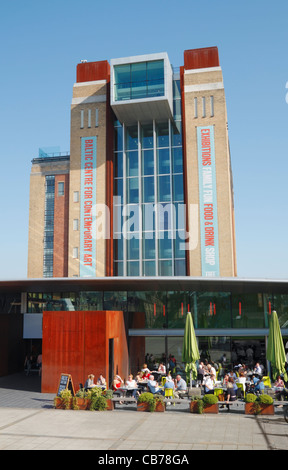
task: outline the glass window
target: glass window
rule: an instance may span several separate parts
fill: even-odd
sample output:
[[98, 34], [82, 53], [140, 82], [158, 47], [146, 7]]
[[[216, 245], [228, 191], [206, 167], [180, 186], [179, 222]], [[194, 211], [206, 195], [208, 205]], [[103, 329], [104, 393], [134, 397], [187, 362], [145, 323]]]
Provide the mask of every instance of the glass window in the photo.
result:
[[174, 126], [172, 126], [172, 146], [182, 146], [182, 127], [180, 119], [179, 121], [175, 121]]
[[112, 292], [104, 291], [104, 302], [103, 309], [106, 310], [127, 311], [127, 295], [126, 291], [114, 291]]
[[156, 274], [156, 262], [154, 261], [143, 261], [143, 275], [146, 276], [155, 276]]
[[143, 175], [153, 175], [154, 173], [154, 155], [153, 150], [146, 150], [142, 151], [142, 171]]
[[127, 181], [127, 203], [129, 204], [134, 203], [138, 203], [139, 201], [139, 183], [138, 178], [128, 178]]
[[265, 316], [267, 319], [267, 296], [260, 293], [252, 294], [244, 293], [246, 294], [232, 294], [232, 314], [233, 328], [261, 328], [268, 327], [268, 325], [265, 321]]
[[176, 174], [178, 175], [173, 175], [173, 200], [179, 202], [184, 201], [184, 196], [183, 179], [183, 175], [181, 174]]
[[174, 275], [177, 276], [186, 276], [186, 263], [185, 259], [177, 259], [175, 260], [174, 269]]
[[157, 133], [157, 148], [165, 147], [169, 147], [169, 131], [168, 120], [167, 122], [161, 123], [157, 123], [156, 131]]
[[163, 259], [172, 258], [172, 239], [170, 239], [168, 238], [169, 234], [169, 232], [161, 232], [160, 231], [159, 236], [163, 237], [158, 240], [159, 254], [159, 259]]
[[123, 243], [123, 237], [122, 237], [118, 239], [114, 239], [114, 259], [117, 260], [123, 260], [123, 248], [124, 250]]
[[171, 291], [167, 293], [167, 301], [168, 323], [168, 328], [185, 328], [186, 317], [188, 310], [190, 295], [189, 297], [189, 292], [185, 291]]
[[142, 208], [143, 208], [142, 212], [143, 220], [143, 231], [151, 231], [155, 230], [155, 215], [154, 204], [143, 204]]
[[162, 149], [158, 149], [157, 152], [157, 160], [158, 170], [158, 174], [170, 174], [170, 161], [169, 150], [168, 148], [164, 148]]
[[172, 276], [172, 260], [164, 260], [166, 261], [160, 260], [159, 263], [159, 275], [162, 276]]
[[139, 276], [140, 272], [139, 271], [139, 261], [128, 261], [127, 264], [127, 276]]
[[138, 150], [138, 126], [136, 125], [134, 126], [130, 126], [126, 128], [126, 150]]
[[78, 303], [77, 308], [84, 311], [87, 310], [87, 311], [96, 310], [103, 310], [103, 293], [101, 292], [90, 291], [86, 291], [84, 292], [80, 292], [78, 298]]
[[64, 196], [64, 182], [58, 182], [58, 196]]
[[127, 173], [127, 177], [132, 176], [138, 176], [138, 152], [136, 151], [130, 151], [126, 153]]
[[117, 196], [121, 197], [122, 202], [123, 200], [123, 179], [121, 178], [117, 179], [114, 179], [114, 195]]
[[270, 310], [269, 307], [269, 303], [268, 306], [268, 312], [273, 310], [274, 308], [277, 312], [278, 318], [279, 320], [280, 328], [288, 328], [288, 295], [286, 294], [277, 294], [273, 296], [273, 304], [272, 306], [270, 302]]
[[114, 262], [114, 275], [117, 276], [124, 276], [124, 263], [122, 262]]
[[123, 177], [123, 154], [122, 152], [118, 152], [114, 154], [114, 177]]
[[[165, 319], [166, 311], [165, 309], [166, 305], [166, 292], [160, 291], [141, 291], [137, 292], [133, 291], [128, 291], [128, 311], [132, 313], [129, 316], [129, 328], [163, 328], [166, 324], [166, 317]], [[135, 312], [145, 312], [145, 319], [139, 315], [135, 317]]]
[[139, 238], [134, 237], [132, 238], [127, 240], [127, 259], [130, 260], [138, 260], [139, 258]]
[[172, 147], [172, 159], [173, 173], [183, 173], [183, 161], [182, 148], [178, 147], [174, 147], [173, 149]]
[[222, 292], [199, 292], [197, 295], [197, 304], [194, 304], [193, 320], [195, 328], [231, 328], [231, 297], [230, 293]]
[[159, 202], [170, 202], [171, 200], [171, 196], [170, 179], [170, 175], [166, 175], [162, 176], [159, 176], [158, 179], [158, 198]]
[[142, 193], [143, 203], [145, 203], [154, 202], [155, 198], [154, 189], [154, 177], [152, 176], [142, 177], [142, 189], [143, 195]]
[[155, 250], [155, 232], [144, 232], [143, 235], [143, 259], [147, 259], [148, 260], [150, 259], [154, 260], [156, 255]]
[[147, 71], [148, 91], [148, 96], [160, 96], [164, 95], [164, 63], [163, 59], [158, 61], [147, 62]]
[[142, 149], [149, 149], [153, 148], [153, 125], [142, 125], [141, 128], [141, 141]]
[[116, 127], [114, 133], [115, 140], [114, 145], [114, 150], [117, 151], [122, 151], [123, 149], [123, 128], [121, 127]]

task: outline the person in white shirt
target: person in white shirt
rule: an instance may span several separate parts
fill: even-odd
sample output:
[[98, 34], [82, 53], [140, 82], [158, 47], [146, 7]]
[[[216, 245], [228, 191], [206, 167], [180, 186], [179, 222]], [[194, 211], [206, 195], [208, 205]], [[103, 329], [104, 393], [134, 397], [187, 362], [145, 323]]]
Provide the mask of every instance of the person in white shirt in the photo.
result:
[[137, 395], [137, 389], [138, 387], [136, 382], [134, 378], [133, 380], [133, 376], [131, 373], [128, 377], [128, 379], [126, 382], [127, 389], [128, 395], [129, 396], [131, 396], [132, 395], [135, 399]]
[[158, 372], [162, 374], [166, 374], [166, 368], [163, 362], [161, 362], [158, 368]]
[[216, 378], [216, 369], [210, 364], [207, 365], [208, 372], [211, 376], [213, 374]]
[[210, 374], [212, 375], [205, 377], [204, 382], [203, 380], [205, 394], [214, 394], [215, 379], [215, 375], [214, 374]]

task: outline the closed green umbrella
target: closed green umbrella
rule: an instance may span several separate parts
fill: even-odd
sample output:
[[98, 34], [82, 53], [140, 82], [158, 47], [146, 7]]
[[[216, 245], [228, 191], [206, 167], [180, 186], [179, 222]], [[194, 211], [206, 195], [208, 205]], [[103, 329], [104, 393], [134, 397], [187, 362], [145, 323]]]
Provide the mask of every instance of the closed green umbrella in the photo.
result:
[[190, 312], [187, 313], [185, 328], [184, 333], [182, 355], [182, 360], [186, 365], [185, 370], [186, 374], [190, 373], [190, 388], [191, 386], [192, 379], [196, 380], [197, 376], [197, 371], [196, 362], [200, 357], [199, 351], [194, 328], [192, 316]]
[[276, 311], [272, 311], [269, 326], [269, 332], [267, 350], [267, 358], [270, 362], [272, 367], [273, 376], [272, 377], [274, 381], [276, 380], [278, 375], [282, 375], [285, 382], [287, 381], [287, 374], [285, 370], [285, 364], [286, 360], [285, 351], [282, 338], [278, 317]]

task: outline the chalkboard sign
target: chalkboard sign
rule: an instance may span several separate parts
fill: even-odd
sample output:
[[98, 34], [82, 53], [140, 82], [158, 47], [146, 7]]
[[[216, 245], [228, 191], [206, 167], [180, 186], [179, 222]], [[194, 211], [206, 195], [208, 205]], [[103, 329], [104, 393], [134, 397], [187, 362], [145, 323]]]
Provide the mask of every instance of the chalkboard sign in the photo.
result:
[[67, 389], [71, 391], [71, 392], [74, 397], [75, 393], [72, 378], [73, 377], [69, 374], [61, 374], [60, 380], [58, 388], [57, 396], [60, 396], [60, 394], [62, 391]]

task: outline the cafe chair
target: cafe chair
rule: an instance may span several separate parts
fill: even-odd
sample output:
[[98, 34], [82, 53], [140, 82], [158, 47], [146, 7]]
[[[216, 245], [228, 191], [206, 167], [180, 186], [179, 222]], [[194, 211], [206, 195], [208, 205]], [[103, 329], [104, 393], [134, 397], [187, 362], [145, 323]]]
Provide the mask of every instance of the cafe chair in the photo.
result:
[[[174, 391], [175, 390], [166, 388], [164, 392], [165, 399], [166, 398], [174, 398]], [[175, 402], [174, 405], [175, 407]]]
[[238, 391], [237, 395], [238, 397], [238, 393], [239, 394], [245, 398], [245, 394], [244, 387], [242, 383], [237, 383], [236, 381], [236, 384], [238, 388], [237, 393]]
[[263, 376], [263, 382], [265, 387], [271, 388], [271, 381], [269, 376]]
[[163, 376], [161, 379], [161, 385], [164, 386], [166, 382], [166, 376]]

